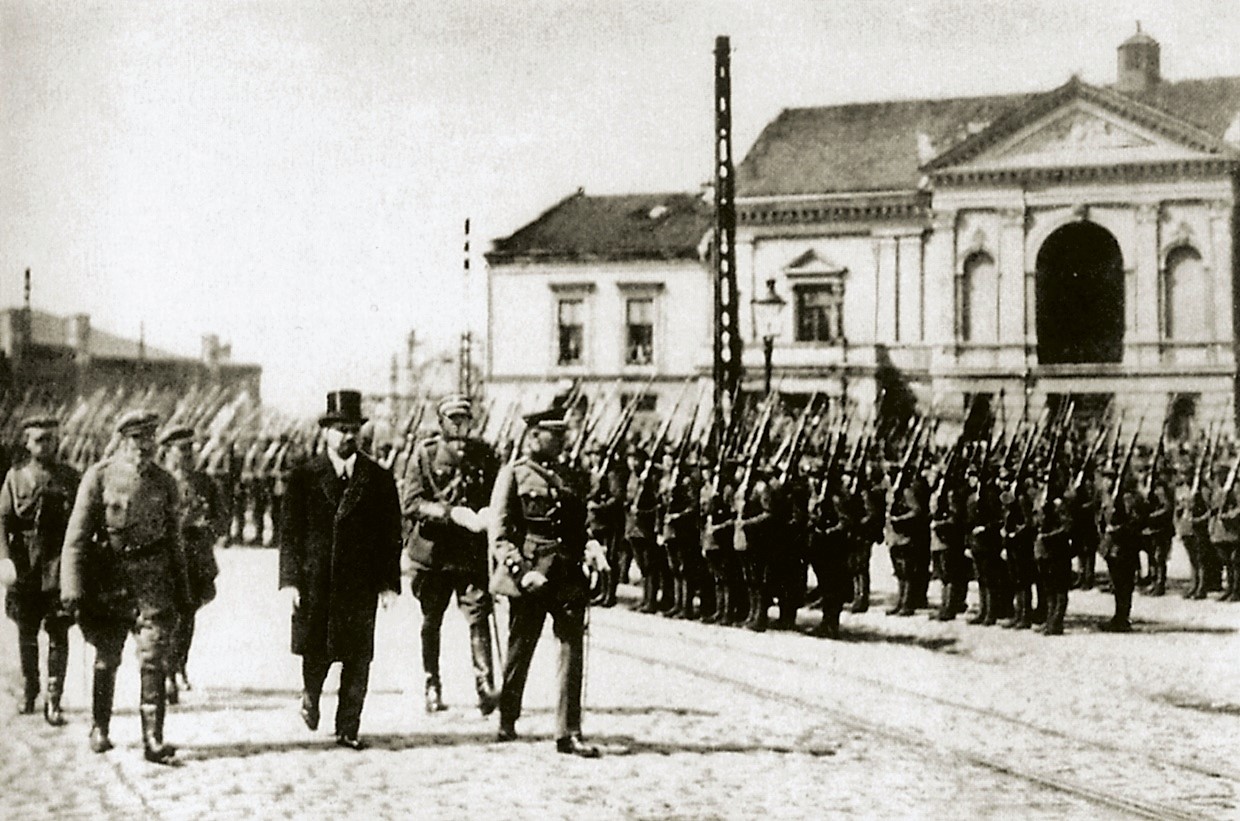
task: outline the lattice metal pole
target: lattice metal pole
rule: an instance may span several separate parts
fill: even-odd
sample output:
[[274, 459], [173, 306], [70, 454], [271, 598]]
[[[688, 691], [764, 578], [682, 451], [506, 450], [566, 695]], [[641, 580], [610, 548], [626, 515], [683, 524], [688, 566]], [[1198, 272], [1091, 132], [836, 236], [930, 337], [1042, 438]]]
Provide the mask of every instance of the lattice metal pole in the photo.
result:
[[467, 396], [472, 396], [472, 335], [468, 329], [470, 320], [469, 311], [470, 255], [470, 219], [466, 217], [464, 225], [463, 268], [463, 288], [462, 311], [464, 331], [461, 336], [458, 377], [458, 392]]
[[734, 397], [742, 376], [741, 341], [737, 309], [738, 297], [735, 244], [736, 224], [735, 192], [732, 141], [730, 46], [728, 36], [721, 36], [716, 38], [715, 53], [715, 161], [713, 257], [714, 277], [714, 332], [713, 365], [714, 399], [717, 414], [721, 412], [725, 402]]

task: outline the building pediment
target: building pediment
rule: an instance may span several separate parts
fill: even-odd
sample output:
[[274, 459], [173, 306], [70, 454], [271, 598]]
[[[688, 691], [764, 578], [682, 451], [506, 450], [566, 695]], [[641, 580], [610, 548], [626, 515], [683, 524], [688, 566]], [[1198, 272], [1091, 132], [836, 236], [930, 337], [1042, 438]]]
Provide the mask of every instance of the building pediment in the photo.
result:
[[800, 278], [836, 278], [843, 277], [847, 272], [847, 268], [820, 254], [812, 248], [803, 252], [786, 266], [783, 272], [785, 276], [793, 279]]
[[1066, 85], [1035, 98], [927, 163], [924, 170], [939, 176], [955, 173], [1055, 168], [1076, 168], [1204, 160], [1211, 161], [1240, 159], [1240, 151], [1209, 134], [1162, 111], [1105, 88], [1090, 86], [1075, 78]]

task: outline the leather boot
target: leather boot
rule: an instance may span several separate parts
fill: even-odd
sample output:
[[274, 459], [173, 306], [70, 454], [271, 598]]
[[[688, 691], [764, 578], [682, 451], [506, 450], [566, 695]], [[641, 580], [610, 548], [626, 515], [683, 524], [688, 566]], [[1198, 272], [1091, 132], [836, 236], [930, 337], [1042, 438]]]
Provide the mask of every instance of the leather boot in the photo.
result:
[[59, 727], [66, 724], [61, 707], [61, 701], [63, 690], [63, 679], [49, 676], [47, 694], [44, 706], [44, 718], [49, 725]]
[[697, 618], [697, 615], [694, 603], [694, 592], [689, 581], [686, 577], [680, 581], [681, 589], [681, 608], [678, 617], [684, 620], [692, 620]]
[[853, 597], [850, 612], [857, 614], [867, 612], [869, 607], [869, 580], [867, 575], [863, 574], [858, 574], [853, 577]]
[[165, 697], [166, 703], [175, 706], [179, 704], [179, 689], [175, 674], [170, 674], [166, 676], [165, 685]]
[[489, 716], [498, 706], [499, 694], [494, 685], [493, 663], [491, 633], [487, 623], [471, 625], [470, 631], [472, 659], [479, 710], [484, 717]]
[[1165, 595], [1166, 591], [1167, 567], [1165, 562], [1157, 562], [1153, 568], [1154, 580], [1151, 595], [1156, 597]]
[[109, 738], [110, 722], [112, 712], [116, 673], [115, 669], [97, 666], [94, 670], [92, 688], [92, 729], [90, 735], [90, 749], [96, 753], [103, 753], [113, 748]]
[[672, 602], [671, 607], [663, 611], [663, 615], [668, 618], [679, 618], [684, 609], [684, 590], [681, 578], [674, 575], [670, 577], [671, 586]]
[[39, 655], [37, 640], [33, 644], [24, 642], [19, 645], [20, 666], [24, 680], [24, 697], [18, 712], [24, 715], [30, 715], [35, 713], [37, 699], [40, 692]]
[[894, 604], [886, 610], [886, 615], [897, 615], [904, 609], [909, 597], [909, 582], [905, 579], [898, 579], [898, 585], [897, 598]]
[[702, 614], [701, 621], [707, 624], [712, 624], [726, 620], [727, 608], [727, 590], [726, 585], [715, 583], [714, 603], [715, 607], [711, 612]]
[[654, 599], [655, 590], [653, 580], [647, 575], [643, 575], [641, 582], [642, 592], [642, 600], [640, 606], [637, 608], [639, 612], [648, 614], [654, 612], [655, 608]]
[[441, 685], [438, 676], [427, 675], [425, 689], [425, 711], [429, 714], [436, 713], [447, 709], [442, 700], [442, 694]]
[[155, 763], [167, 763], [176, 753], [175, 747], [163, 744], [162, 721], [165, 702], [165, 674], [162, 669], [148, 668], [141, 671], [141, 697], [140, 712], [145, 760]]

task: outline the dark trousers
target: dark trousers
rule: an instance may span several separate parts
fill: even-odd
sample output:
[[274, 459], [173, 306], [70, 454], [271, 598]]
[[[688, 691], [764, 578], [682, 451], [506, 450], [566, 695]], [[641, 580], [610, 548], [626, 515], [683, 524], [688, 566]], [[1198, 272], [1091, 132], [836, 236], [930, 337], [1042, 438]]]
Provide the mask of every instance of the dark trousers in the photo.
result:
[[1139, 559], [1134, 551], [1106, 557], [1115, 603], [1115, 611], [1112, 621], [1117, 624], [1128, 624], [1130, 620], [1132, 600], [1139, 568]]
[[508, 647], [499, 706], [501, 727], [512, 727], [520, 716], [524, 690], [531, 662], [547, 616], [551, 615], [554, 634], [560, 646], [558, 674], [559, 694], [557, 709], [557, 738], [564, 738], [581, 732], [581, 709], [584, 663], [585, 594], [570, 597], [568, 602], [544, 591], [538, 594], [521, 596], [510, 599]]
[[418, 570], [411, 586], [420, 603], [423, 619], [420, 633], [422, 666], [428, 684], [440, 684], [440, 641], [443, 618], [453, 595], [461, 612], [469, 626], [476, 689], [480, 697], [491, 693], [493, 686], [492, 647], [488, 617], [493, 609], [484, 574], [454, 569]]
[[[341, 678], [335, 722], [335, 733], [339, 736], [357, 737], [360, 727], [360, 720], [368, 687], [370, 664], [370, 659], [347, 659], [341, 661]], [[312, 655], [304, 655], [302, 661], [303, 683], [305, 694], [317, 704], [321, 692], [332, 660]]]
[[33, 700], [40, 693], [39, 646], [39, 631], [44, 630], [48, 637], [48, 651], [47, 662], [49, 694], [58, 698], [62, 690], [69, 652], [68, 632], [73, 620], [61, 610], [58, 591], [44, 591], [25, 593], [9, 589], [6, 600], [6, 609], [18, 628], [19, 659], [25, 685], [26, 700]]
[[196, 610], [190, 609], [182, 612], [173, 631], [169, 644], [169, 659], [167, 665], [167, 673], [172, 674], [179, 672], [184, 673], [187, 668], [187, 663], [195, 631], [196, 615]]

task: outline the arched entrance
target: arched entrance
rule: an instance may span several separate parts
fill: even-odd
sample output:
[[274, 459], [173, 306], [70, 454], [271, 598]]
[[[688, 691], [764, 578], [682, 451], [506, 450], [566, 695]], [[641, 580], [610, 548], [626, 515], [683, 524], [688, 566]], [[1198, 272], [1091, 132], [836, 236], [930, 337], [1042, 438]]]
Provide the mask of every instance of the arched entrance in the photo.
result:
[[1038, 361], [1042, 364], [1078, 363], [1116, 363], [1122, 361], [1124, 328], [1124, 282], [1122, 254], [1115, 237], [1104, 228], [1092, 222], [1084, 221], [1061, 226], [1047, 238], [1038, 252], [1036, 263], [1036, 323]]

